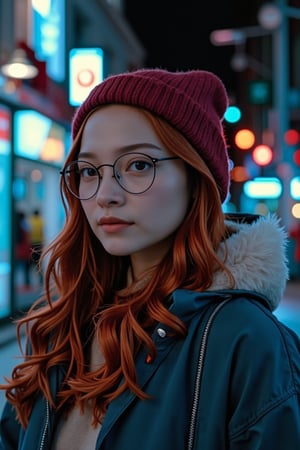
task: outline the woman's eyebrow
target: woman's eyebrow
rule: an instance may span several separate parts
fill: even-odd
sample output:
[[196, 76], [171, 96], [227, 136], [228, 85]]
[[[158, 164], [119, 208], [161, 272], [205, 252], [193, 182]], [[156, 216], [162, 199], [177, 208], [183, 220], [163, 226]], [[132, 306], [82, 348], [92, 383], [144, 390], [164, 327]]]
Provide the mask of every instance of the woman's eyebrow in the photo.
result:
[[[115, 150], [115, 154], [120, 154], [126, 152], [128, 152], [140, 149], [153, 149], [157, 150], [162, 151], [162, 148], [155, 144], [154, 144], [147, 142], [146, 143], [142, 142], [141, 143], [137, 143], [125, 145]], [[98, 156], [99, 155], [95, 152], [85, 151], [80, 151], [78, 155], [78, 157], [82, 157], [91, 158]]]
[[123, 147], [122, 147], [121, 151], [128, 151], [135, 150], [141, 148], [146, 148], [158, 150], [162, 151], [161, 147], [155, 144], [153, 144], [148, 142], [146, 143], [140, 143], [130, 144]]

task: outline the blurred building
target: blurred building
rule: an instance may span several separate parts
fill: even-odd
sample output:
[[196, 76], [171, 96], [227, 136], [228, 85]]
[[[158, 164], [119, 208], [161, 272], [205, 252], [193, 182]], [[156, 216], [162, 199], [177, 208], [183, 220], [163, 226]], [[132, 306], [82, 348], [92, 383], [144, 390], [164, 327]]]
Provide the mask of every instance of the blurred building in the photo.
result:
[[[108, 75], [140, 67], [146, 52], [122, 14], [122, 1], [89, 0], [13, 0], [9, 2], [0, 0], [0, 209], [0, 321], [26, 306], [38, 296], [40, 288], [35, 266], [31, 268], [30, 286], [24, 286], [21, 275], [15, 262], [16, 213], [20, 211], [29, 217], [36, 208], [41, 212], [45, 226], [45, 243], [49, 242], [61, 228], [64, 218], [59, 192], [59, 172], [70, 145], [70, 125], [75, 109], [95, 84]], [[17, 68], [17, 72], [10, 71]]]
[[[288, 231], [300, 223], [300, 8], [299, 0], [275, 0], [271, 2], [261, 1], [259, 5], [252, 5], [256, 10], [256, 23], [250, 26], [238, 26], [228, 29], [214, 30], [211, 35], [211, 40], [221, 53], [225, 46], [232, 47], [232, 56], [229, 61], [232, 71], [237, 74], [235, 90], [230, 93], [231, 104], [239, 108], [240, 112], [239, 118], [231, 123], [225, 120], [230, 155], [234, 163], [232, 173], [232, 181], [228, 208], [261, 214], [276, 213]], [[294, 255], [295, 242], [289, 240], [288, 253], [292, 278], [297, 271]]]

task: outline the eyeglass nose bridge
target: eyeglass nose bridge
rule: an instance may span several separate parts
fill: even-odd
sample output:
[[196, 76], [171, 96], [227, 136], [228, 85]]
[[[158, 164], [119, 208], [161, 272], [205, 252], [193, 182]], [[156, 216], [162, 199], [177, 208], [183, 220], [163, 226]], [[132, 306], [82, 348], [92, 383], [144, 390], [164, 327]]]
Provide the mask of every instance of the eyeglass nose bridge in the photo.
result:
[[113, 175], [112, 177], [116, 179], [117, 180], [118, 180], [115, 167], [115, 162], [114, 164], [110, 164], [106, 163], [107, 164], [101, 164], [100, 166], [96, 167], [97, 172], [100, 180], [102, 180], [103, 176], [100, 171], [101, 168], [104, 167], [111, 167], [112, 169]]
[[[146, 191], [151, 187], [153, 183], [155, 178], [156, 170], [155, 164], [156, 160], [148, 156], [149, 160], [151, 160], [153, 164], [153, 173], [152, 180], [149, 184], [146, 189], [144, 189], [140, 192], [134, 192], [129, 189], [126, 186], [126, 182], [124, 185], [124, 179], [123, 181], [122, 173], [118, 173], [116, 169], [117, 164], [121, 158], [119, 158], [112, 164], [107, 164], [109, 163], [98, 165], [100, 166], [94, 166], [97, 171], [98, 177], [98, 186], [95, 195], [97, 194], [100, 188], [102, 179], [103, 177], [100, 172], [101, 167], [111, 167], [113, 172], [112, 178], [114, 178], [121, 189], [129, 193], [134, 194], [138, 194], [142, 193]], [[146, 156], [148, 155], [144, 155], [142, 156]]]
[[112, 179], [113, 177], [116, 181], [118, 186], [124, 189], [119, 181], [118, 175], [116, 171], [115, 164], [116, 163], [112, 164], [105, 163], [98, 166], [91, 164], [90, 165], [94, 167], [94, 168], [97, 172], [98, 178], [97, 187], [95, 190], [94, 194], [91, 196], [89, 196], [89, 198], [93, 197], [97, 195], [101, 187], [103, 178], [103, 174], [101, 174], [101, 168], [106, 167], [111, 167], [112, 169]]

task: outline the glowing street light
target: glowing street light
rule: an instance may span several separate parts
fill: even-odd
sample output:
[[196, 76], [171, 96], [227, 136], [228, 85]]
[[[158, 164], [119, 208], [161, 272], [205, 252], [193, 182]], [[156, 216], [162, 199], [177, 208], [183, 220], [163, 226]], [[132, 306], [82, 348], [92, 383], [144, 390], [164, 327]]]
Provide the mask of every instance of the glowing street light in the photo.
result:
[[[273, 66], [271, 76], [273, 80], [273, 87], [274, 109], [273, 120], [277, 138], [275, 141], [274, 149], [277, 161], [286, 162], [286, 144], [284, 136], [289, 127], [289, 107], [288, 103], [290, 89], [289, 80], [289, 33], [288, 27], [290, 18], [295, 19], [300, 19], [300, 8], [287, 6], [287, 0], [274, 0], [274, 3], [269, 2], [261, 6], [258, 12], [258, 18], [259, 26], [239, 28], [238, 29], [216, 30], [211, 33], [210, 38], [212, 44], [217, 46], [228, 45], [234, 45], [236, 50], [232, 64], [233, 69], [243, 70], [248, 67], [252, 68], [256, 72], [263, 76], [263, 78], [271, 78], [268, 75], [269, 70], [261, 63], [255, 60], [245, 53], [245, 40], [252, 37], [257, 37], [267, 35], [272, 35], [273, 61]], [[280, 213], [287, 226], [289, 226], [290, 216], [290, 198], [284, 198], [280, 205]], [[284, 192], [288, 192], [288, 175], [283, 178]]]

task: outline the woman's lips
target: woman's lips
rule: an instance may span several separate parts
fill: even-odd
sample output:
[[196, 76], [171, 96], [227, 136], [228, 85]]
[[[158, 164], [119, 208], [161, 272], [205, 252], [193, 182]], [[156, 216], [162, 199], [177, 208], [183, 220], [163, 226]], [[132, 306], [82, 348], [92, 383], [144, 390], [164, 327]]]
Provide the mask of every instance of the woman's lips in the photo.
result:
[[133, 224], [131, 223], [123, 220], [119, 218], [113, 217], [103, 217], [99, 222], [99, 224], [103, 230], [104, 231], [108, 233], [113, 233], [121, 231], [127, 228]]

